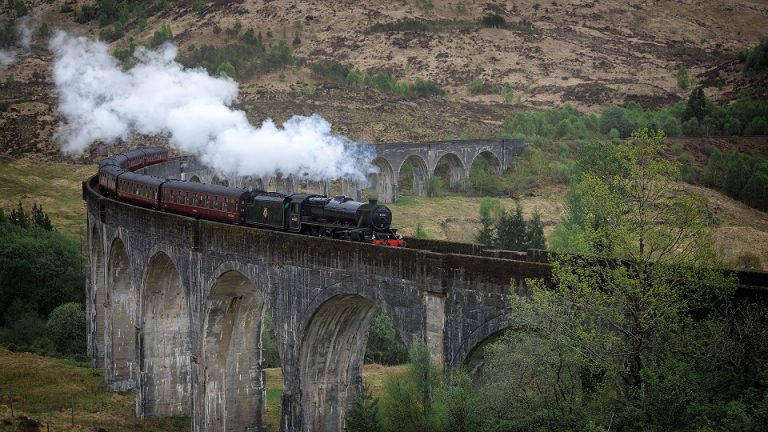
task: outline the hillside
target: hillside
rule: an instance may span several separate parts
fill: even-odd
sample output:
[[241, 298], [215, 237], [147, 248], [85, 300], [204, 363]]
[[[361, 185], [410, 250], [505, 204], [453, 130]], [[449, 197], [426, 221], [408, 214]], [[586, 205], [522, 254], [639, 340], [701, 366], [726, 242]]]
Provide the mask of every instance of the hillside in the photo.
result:
[[[515, 113], [556, 107], [568, 102], [586, 112], [599, 112], [605, 105], [634, 101], [651, 108], [666, 106], [687, 97], [690, 89], [679, 89], [674, 72], [684, 67], [694, 84], [704, 86], [707, 97], [725, 102], [745, 88], [758, 88], [766, 83], [765, 74], [746, 79], [736, 56], [741, 50], [755, 45], [768, 26], [768, 5], [758, 1], [614, 1], [502, 2], [406, 0], [384, 3], [365, 0], [336, 2], [275, 0], [266, 2], [184, 1], [158, 1], [125, 11], [119, 35], [115, 21], [100, 23], [105, 1], [46, 2], [35, 0], [26, 2], [32, 12], [25, 23], [34, 30], [30, 48], [15, 47], [15, 61], [0, 74], [0, 155], [11, 159], [0, 164], [0, 204], [7, 209], [19, 200], [42, 203], [63, 231], [80, 236], [83, 218], [78, 183], [92, 171], [91, 163], [108, 149], [96, 146], [76, 157], [63, 157], [55, 143], [58, 96], [52, 80], [52, 58], [46, 38], [59, 28], [94, 38], [103, 35], [113, 52], [138, 44], [150, 44], [158, 31], [166, 27], [182, 58], [188, 58], [207, 43], [216, 52], [240, 43], [248, 36], [259, 35], [268, 48], [285, 41], [296, 61], [289, 66], [251, 73], [234, 71], [241, 88], [236, 103], [254, 125], [270, 117], [280, 123], [297, 114], [319, 113], [333, 125], [333, 131], [361, 141], [382, 142], [498, 136], [504, 119]], [[478, 199], [452, 196], [434, 199], [410, 198], [393, 205], [397, 223], [411, 236], [419, 225], [431, 238], [472, 241], [476, 227]], [[730, 259], [744, 250], [761, 250], [768, 241], [766, 214], [748, 208], [715, 192], [703, 189], [720, 224], [716, 232], [723, 256]], [[431, 80], [446, 92], [445, 96], [420, 97], [351, 86], [318, 78], [311, 73], [312, 65], [322, 60], [370, 75], [380, 71], [412, 84], [419, 78]], [[539, 208], [551, 226], [560, 220], [562, 188], [544, 186], [522, 198], [527, 212]], [[707, 159], [698, 149], [704, 141], [720, 149], [765, 152], [765, 140], [752, 141], [679, 139], [700, 167]], [[52, 187], [42, 182], [34, 162], [45, 161], [46, 173], [57, 178]], [[503, 24], [495, 27], [482, 24], [486, 17], [497, 17]], [[136, 137], [137, 141], [163, 142], [163, 138]], [[90, 19], [80, 19], [89, 6]], [[74, 169], [67, 167], [73, 160], [80, 165]]]
[[[764, 77], [746, 80], [736, 59], [739, 51], [756, 44], [763, 29], [768, 28], [768, 5], [758, 1], [614, 1], [590, 2], [562, 1], [545, 4], [534, 1], [502, 2], [406, 0], [397, 2], [349, 1], [336, 2], [279, 0], [264, 2], [161, 1], [143, 12], [126, 11], [125, 22], [116, 36], [114, 23], [100, 26], [97, 7], [93, 19], [78, 25], [77, 13], [92, 2], [74, 1], [52, 3], [35, 0], [26, 4], [42, 13], [29, 26], [45, 23], [48, 34], [56, 27], [95, 37], [106, 32], [112, 49], [126, 48], [132, 43], [149, 44], [156, 30], [167, 24], [182, 57], [205, 44], [220, 48], [235, 43], [247, 30], [262, 34], [268, 46], [285, 39], [302, 64], [254, 74], [235, 73], [242, 87], [238, 104], [254, 123], [271, 117], [280, 122], [295, 114], [319, 113], [332, 123], [335, 131], [357, 140], [377, 142], [496, 136], [501, 122], [515, 112], [559, 106], [567, 102], [587, 111], [598, 111], [606, 104], [636, 101], [647, 107], [665, 106], [686, 97], [689, 91], [678, 89], [674, 71], [685, 67], [694, 83], [704, 86], [709, 97], [726, 101], [742, 89], [764, 81]], [[56, 111], [57, 98], [51, 81], [50, 58], [44, 35], [37, 31], [30, 50], [17, 49], [16, 62], [0, 73], [0, 153], [15, 157], [28, 152], [59, 158], [53, 139], [58, 122]], [[445, 97], [419, 98], [318, 82], [309, 75], [312, 63], [325, 60], [367, 73], [385, 72], [397, 79], [413, 83], [417, 77], [432, 80], [448, 93]], [[401, 20], [419, 21], [426, 28], [418, 30], [372, 31], [375, 25], [394, 25]], [[482, 17], [500, 16], [507, 28], [481, 26]]]

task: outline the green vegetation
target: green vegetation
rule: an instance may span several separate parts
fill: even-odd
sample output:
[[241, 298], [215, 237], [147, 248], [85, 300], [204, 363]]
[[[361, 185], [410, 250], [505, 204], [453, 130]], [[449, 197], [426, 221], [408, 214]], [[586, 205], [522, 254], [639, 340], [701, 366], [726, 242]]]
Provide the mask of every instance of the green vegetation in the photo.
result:
[[374, 319], [369, 332], [365, 355], [365, 362], [386, 365], [393, 365], [402, 364], [407, 361], [407, 350], [392, 320], [385, 314], [380, 312]]
[[426, 32], [455, 31], [480, 27], [497, 28], [524, 33], [539, 33], [540, 31], [534, 24], [525, 19], [518, 22], [507, 22], [502, 16], [495, 14], [489, 14], [478, 20], [460, 20], [438, 19], [428, 20], [416, 18], [404, 18], [397, 21], [386, 23], [377, 23], [371, 26], [369, 30], [373, 32], [388, 32], [403, 31]]
[[256, 34], [252, 28], [241, 33], [240, 26], [236, 25], [225, 31], [237, 39], [223, 46], [204, 45], [198, 48], [192, 47], [189, 52], [181, 56], [181, 63], [187, 67], [203, 67], [211, 74], [225, 74], [231, 78], [246, 79], [258, 74], [263, 74], [279, 70], [300, 63], [285, 40], [280, 40], [274, 45], [270, 42], [266, 43], [261, 33]]
[[168, 41], [172, 40], [173, 35], [169, 25], [163, 23], [153, 34], [150, 44], [151, 47], [155, 48], [159, 46]]
[[529, 222], [524, 219], [522, 213], [522, 207], [519, 201], [516, 201], [515, 211], [510, 213], [506, 211], [498, 200], [484, 197], [480, 202], [480, 219], [481, 227], [476, 238], [477, 243], [496, 247], [503, 250], [524, 251], [530, 249], [546, 249], [542, 224], [540, 214], [536, 211]]
[[763, 211], [768, 211], [768, 158], [761, 155], [751, 155], [739, 152], [733, 152], [729, 154], [723, 154], [716, 149], [709, 156], [708, 163], [700, 177], [697, 173], [691, 174], [687, 181], [694, 183], [702, 183], [707, 186], [719, 189], [731, 197]]
[[479, 78], [473, 78], [469, 83], [467, 87], [468, 92], [473, 95], [480, 94], [485, 84], [483, 80]]
[[728, 105], [720, 106], [714, 104], [706, 98], [701, 87], [693, 90], [687, 102], [678, 102], [675, 106], [655, 111], [647, 110], [632, 101], [624, 106], [607, 106], [600, 116], [583, 114], [567, 103], [563, 107], [532, 113], [520, 113], [505, 120], [501, 133], [502, 137], [520, 138], [577, 139], [628, 138], [634, 130], [646, 128], [664, 130], [668, 136], [704, 136], [768, 134], [768, 101], [751, 98], [750, 94], [745, 93]]
[[77, 243], [69, 238], [53, 230], [48, 217], [36, 204], [31, 214], [19, 203], [7, 219], [0, 210], [0, 298], [5, 299], [0, 305], [0, 343], [13, 350], [29, 350], [41, 353], [71, 355], [81, 357], [85, 355], [85, 344], [76, 338], [61, 338], [62, 334], [70, 335], [80, 333], [84, 338], [85, 326], [84, 314], [73, 317], [73, 308], [82, 306], [71, 304], [62, 310], [58, 306], [73, 301], [82, 301], [82, 287], [84, 283], [84, 272]]
[[320, 61], [310, 65], [312, 77], [319, 81], [341, 83], [351, 87], [362, 88], [371, 87], [383, 92], [398, 94], [407, 97], [419, 97], [440, 96], [446, 94], [435, 82], [417, 77], [413, 83], [397, 80], [386, 72], [377, 72], [373, 74], [366, 74], [357, 69], [353, 70], [337, 62], [331, 61]]
[[751, 49], [743, 51], [740, 55], [740, 59], [744, 64], [744, 74], [748, 76], [752, 76], [762, 72], [768, 69], [768, 37], [762, 37], [760, 40], [758, 45]]
[[7, 17], [0, 17], [0, 47], [9, 47], [13, 45], [16, 41], [17, 35], [15, 28], [15, 20]]
[[685, 67], [680, 67], [675, 74], [677, 82], [677, 87], [682, 90], [687, 90], [690, 85], [690, 80], [688, 72]]
[[[395, 431], [521, 431], [540, 430], [623, 431], [646, 430], [696, 431], [760, 431], [768, 418], [768, 387], [765, 382], [768, 345], [765, 336], [768, 326], [764, 302], [738, 302], [732, 297], [734, 282], [717, 259], [708, 227], [709, 220], [700, 200], [679, 188], [679, 165], [663, 155], [664, 133], [640, 130], [629, 143], [596, 142], [582, 149], [583, 156], [575, 169], [571, 200], [567, 204], [572, 225], [571, 250], [589, 255], [553, 255], [555, 290], [541, 281], [533, 282], [532, 297], [513, 297], [516, 327], [485, 347], [481, 372], [475, 383], [461, 370], [443, 379], [430, 363], [427, 349], [416, 344], [405, 372], [386, 379], [378, 401], [369, 395], [359, 404], [373, 409], [351, 411], [364, 417], [370, 430]], [[500, 203], [485, 199], [481, 204], [481, 217], [503, 213]]]

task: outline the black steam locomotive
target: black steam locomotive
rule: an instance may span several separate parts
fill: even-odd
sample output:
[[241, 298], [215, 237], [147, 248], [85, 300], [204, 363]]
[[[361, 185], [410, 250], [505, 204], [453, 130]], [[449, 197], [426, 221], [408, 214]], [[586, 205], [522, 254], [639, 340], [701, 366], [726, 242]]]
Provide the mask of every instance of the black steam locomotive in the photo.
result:
[[144, 175], [133, 171], [168, 160], [168, 151], [161, 147], [153, 147], [115, 155], [102, 161], [99, 166], [99, 190], [105, 195], [138, 205], [188, 216], [235, 224], [240, 224], [312, 235], [398, 247], [404, 246], [404, 241], [391, 226], [392, 215], [390, 209], [373, 201], [362, 203], [343, 196], [329, 197], [323, 195], [305, 194], [285, 195], [273, 192], [254, 191], [224, 186], [187, 182]]

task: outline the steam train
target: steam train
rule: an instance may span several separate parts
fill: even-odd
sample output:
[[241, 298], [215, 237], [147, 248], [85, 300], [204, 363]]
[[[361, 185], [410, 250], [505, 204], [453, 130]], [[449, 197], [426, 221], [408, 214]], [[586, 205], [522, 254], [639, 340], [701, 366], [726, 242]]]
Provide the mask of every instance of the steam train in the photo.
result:
[[404, 241], [391, 226], [392, 215], [390, 209], [372, 200], [368, 203], [357, 202], [350, 198], [342, 196], [330, 197], [312, 194], [284, 194], [216, 185], [161, 178], [142, 174], [133, 171], [168, 160], [168, 150], [161, 147], [152, 147], [115, 155], [100, 162], [98, 176], [99, 190], [103, 195], [141, 206], [183, 215], [216, 221], [353, 241], [359, 241], [380, 245], [403, 247]]

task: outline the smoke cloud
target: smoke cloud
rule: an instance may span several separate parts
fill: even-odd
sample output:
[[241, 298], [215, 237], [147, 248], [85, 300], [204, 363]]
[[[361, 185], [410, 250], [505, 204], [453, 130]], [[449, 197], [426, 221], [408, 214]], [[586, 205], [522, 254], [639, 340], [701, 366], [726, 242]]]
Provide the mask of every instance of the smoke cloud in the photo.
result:
[[[17, 36], [16, 44], [24, 50], [29, 50], [33, 41], [33, 36], [36, 30], [40, 27], [41, 21], [41, 14], [38, 10], [17, 20], [16, 29]], [[4, 70], [16, 62], [16, 50], [11, 48], [0, 49], [0, 70]]]
[[237, 84], [227, 77], [212, 77], [203, 69], [185, 69], [175, 61], [177, 49], [168, 43], [155, 51], [137, 50], [137, 64], [129, 70], [122, 69], [103, 43], [59, 32], [51, 40], [50, 47], [55, 56], [54, 78], [60, 97], [59, 110], [65, 120], [56, 136], [64, 152], [76, 154], [98, 139], [107, 143], [129, 138], [131, 134], [166, 135], [173, 146], [183, 151], [196, 154], [203, 163], [224, 174], [236, 173], [243, 176], [268, 176], [277, 172], [321, 179], [345, 178], [362, 181], [375, 170], [371, 163], [375, 156], [373, 146], [359, 144], [331, 132], [331, 125], [320, 116], [295, 116], [279, 127], [270, 119], [258, 127], [249, 123], [244, 112], [230, 108], [238, 94]]
[[16, 53], [12, 50], [0, 49], [0, 70], [4, 70], [6, 69], [15, 62], [15, 57]]

